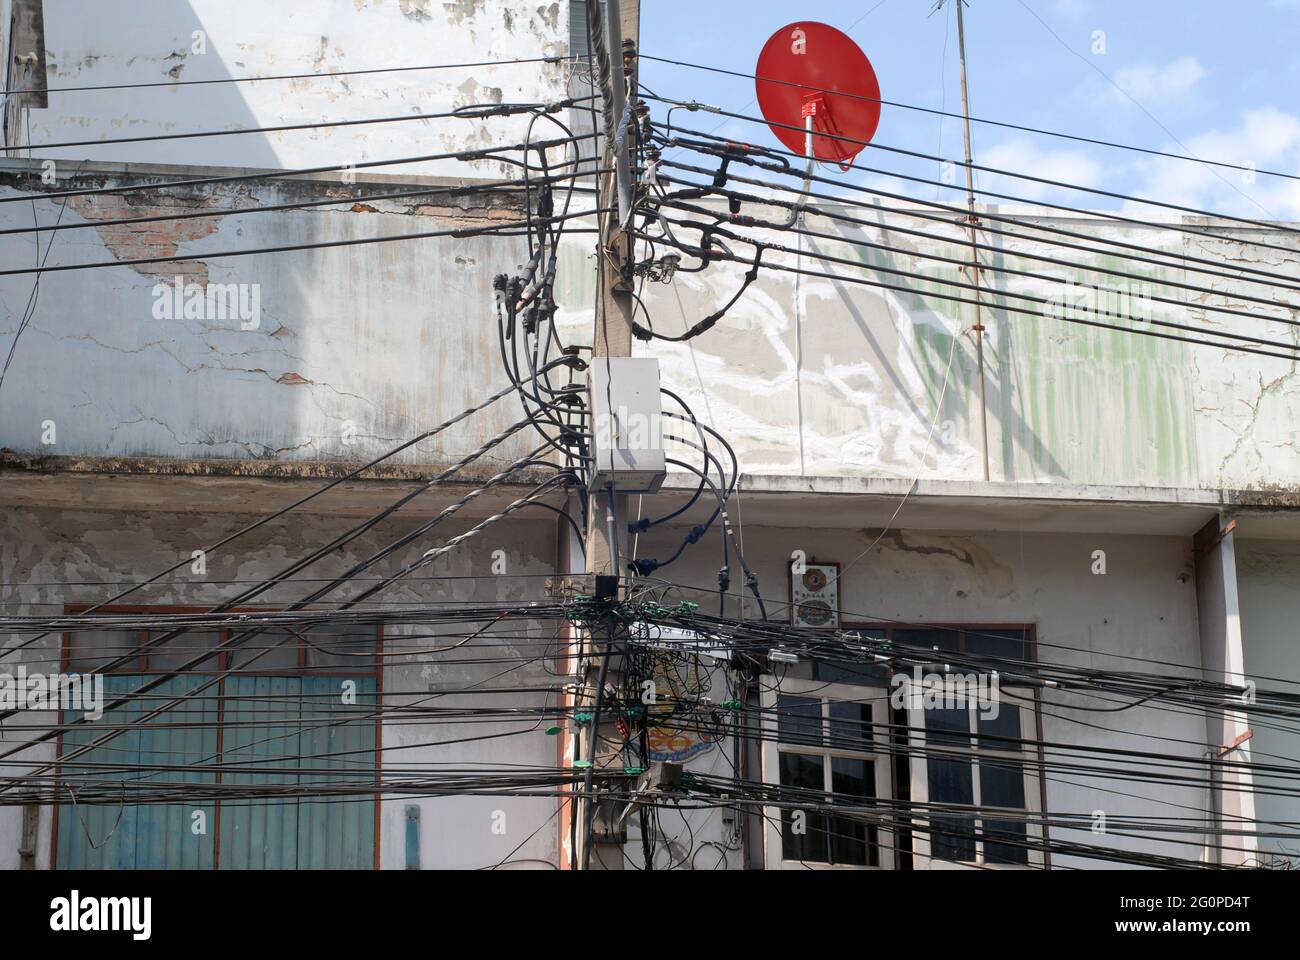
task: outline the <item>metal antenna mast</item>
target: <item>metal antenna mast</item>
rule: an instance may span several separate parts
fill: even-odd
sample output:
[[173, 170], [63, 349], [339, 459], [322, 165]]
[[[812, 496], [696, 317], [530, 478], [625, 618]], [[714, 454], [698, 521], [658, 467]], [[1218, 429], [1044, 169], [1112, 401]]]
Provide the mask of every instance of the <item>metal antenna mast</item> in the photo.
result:
[[990, 480], [990, 465], [983, 336], [984, 330], [981, 317], [980, 294], [980, 267], [978, 255], [978, 220], [973, 179], [973, 164], [963, 14], [964, 0], [955, 0], [957, 17], [963, 117], [965, 168], [968, 202], [971, 251], [971, 281], [974, 287], [974, 311], [978, 374], [981, 414], [981, 433], [983, 457], [983, 474], [985, 482]]

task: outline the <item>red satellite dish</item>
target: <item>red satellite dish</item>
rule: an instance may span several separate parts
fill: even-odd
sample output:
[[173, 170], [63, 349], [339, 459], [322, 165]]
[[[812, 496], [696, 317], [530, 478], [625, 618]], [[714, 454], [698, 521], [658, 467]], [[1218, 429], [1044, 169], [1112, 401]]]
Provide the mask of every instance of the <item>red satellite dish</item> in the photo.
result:
[[[776, 31], [763, 47], [756, 69], [756, 92], [762, 114], [779, 140], [791, 151], [806, 157], [806, 118], [811, 112], [814, 132], [812, 139], [813, 154], [818, 160], [849, 164], [875, 132], [880, 118], [880, 86], [869, 60], [855, 42], [840, 30], [822, 23], [805, 21], [790, 24]], [[817, 135], [821, 133], [861, 141], [857, 143]]]

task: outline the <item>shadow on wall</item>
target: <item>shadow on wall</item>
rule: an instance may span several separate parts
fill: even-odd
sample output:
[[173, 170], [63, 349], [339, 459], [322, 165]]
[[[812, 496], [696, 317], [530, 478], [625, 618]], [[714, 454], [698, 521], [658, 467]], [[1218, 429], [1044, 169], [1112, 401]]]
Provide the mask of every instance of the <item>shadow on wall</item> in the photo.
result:
[[[994, 352], [988, 356], [990, 383], [1005, 385], [996, 395], [990, 392], [990, 415], [1016, 427], [1001, 436], [1002, 460], [1007, 479], [1031, 481], [1059, 478], [1088, 483], [1194, 487], [1199, 482], [1192, 394], [1194, 347], [1125, 330], [1135, 326], [1134, 317], [1105, 312], [1117, 305], [1105, 292], [1134, 284], [1088, 269], [1090, 258], [1068, 272], [1016, 258], [1001, 233], [990, 239], [1000, 249], [988, 256], [985, 271], [1011, 266], [1051, 277], [1068, 276], [1072, 283], [1104, 291], [1092, 305], [1097, 313], [1078, 312], [1079, 318], [1120, 327], [1114, 331], [1021, 311], [1051, 312], [1046, 305], [1008, 296], [1007, 291], [1052, 297], [1054, 286], [1037, 280], [1032, 288], [1014, 277], [996, 273], [985, 323], [992, 328]], [[1162, 273], [1149, 273], [1142, 287], [1172, 300], [1187, 298], [1182, 290], [1162, 286]], [[1092, 265], [1143, 272], [1142, 267], [1105, 255], [1091, 258]], [[1128, 240], [1156, 245], [1159, 240], [1140, 234]]]
[[[1007, 236], [994, 232], [992, 244], [1004, 248], [983, 256], [981, 319], [985, 327], [985, 384], [993, 478], [1015, 481], [1067, 480], [1090, 483], [1144, 483], [1169, 486], [1196, 484], [1195, 426], [1191, 418], [1190, 358], [1184, 345], [1119, 330], [1113, 332], [1023, 311], [1049, 312], [1047, 305], [1008, 295], [1009, 291], [1050, 298], [1055, 280], [1051, 267], [1014, 257], [1006, 248]], [[918, 281], [896, 273], [877, 272], [875, 279], [907, 291], [888, 295], [902, 300], [911, 322], [913, 358], [924, 378], [932, 412], [940, 391], [951, 341], [947, 335], [927, 335], [925, 331], [946, 330], [945, 315], [960, 314], [965, 329], [974, 323], [974, 307], [942, 299], [946, 294], [973, 300], [975, 291], [945, 285], [940, 278], [968, 284], [968, 274], [951, 265], [909, 258], [906, 251], [890, 252], [845, 245], [866, 267], [936, 274], [934, 281]], [[980, 439], [977, 366], [973, 338], [963, 337], [941, 416], [964, 424], [964, 439], [978, 450]], [[853, 300], [852, 288], [839, 281], [836, 289], [880, 363], [898, 386], [897, 377]], [[1073, 282], [1108, 289], [1117, 285], [1113, 278], [1089, 270], [1086, 262], [1073, 271]], [[970, 252], [956, 239], [949, 244], [925, 240], [925, 252], [964, 261]], [[1030, 283], [998, 271], [1005, 267], [1031, 271], [1043, 277]], [[1100, 315], [1088, 318], [1124, 327], [1132, 318]], [[1160, 288], [1161, 276], [1152, 273], [1149, 286], [1174, 299], [1180, 292]], [[913, 415], [927, 425], [932, 415], [908, 399]]]
[[[130, 4], [46, 4], [44, 28], [52, 87], [161, 83], [165, 86], [51, 94], [49, 109], [30, 111], [24, 120], [34, 144], [308, 124], [309, 128], [264, 134], [239, 134], [39, 151], [57, 159], [271, 168], [353, 163], [440, 153], [522, 139], [528, 117], [476, 120], [427, 117], [472, 104], [549, 101], [565, 95], [561, 65], [537, 63], [535, 58], [562, 55], [568, 47], [558, 2], [518, 9], [518, 4], [422, 0], [312, 0], [310, 4], [236, 0], [135, 0]], [[382, 169], [396, 173], [496, 175], [500, 164], [433, 161]], [[430, 70], [396, 69], [472, 62], [493, 61], [487, 65]], [[286, 76], [294, 79], [205, 83], [201, 81]], [[322, 124], [396, 117], [384, 123]]]
[[[906, 211], [877, 209], [872, 224], [839, 229], [835, 239], [803, 237], [803, 277], [771, 270], [749, 289], [719, 327], [682, 348], [658, 342], [646, 350], [664, 360], [664, 378], [697, 397], [702, 388], [751, 471], [816, 475], [914, 476], [928, 448], [926, 476], [978, 480], [982, 475], [980, 407], [975, 343], [970, 333], [953, 341], [954, 332], [974, 326], [974, 307], [950, 298], [973, 299], [963, 265], [970, 256], [957, 224], [930, 225], [925, 240], [891, 228], [908, 219]], [[1003, 249], [984, 253], [981, 299], [992, 480], [1184, 486], [1197, 484], [1196, 426], [1191, 398], [1195, 369], [1189, 347], [1122, 329], [1136, 318], [1101, 317], [1122, 328], [1111, 331], [1024, 312], [1049, 313], [1049, 304], [1012, 296], [1018, 292], [1050, 302], [1063, 281], [1050, 269]], [[744, 268], [733, 265], [695, 277], [679, 275], [670, 292], [649, 288], [642, 295], [670, 334], [716, 309], [733, 291]], [[1071, 283], [1106, 289], [1115, 285], [1096, 269], [1110, 266], [1103, 258], [1078, 264]], [[1172, 300], [1180, 295], [1155, 273], [1140, 282]], [[793, 237], [753, 231], [756, 239], [793, 246]], [[1038, 275], [1026, 279], [1000, 272], [1010, 265]], [[772, 256], [794, 266], [794, 253]], [[1146, 235], [1129, 239], [1139, 244], [1158, 242]], [[879, 231], [878, 247], [861, 245]], [[1009, 238], [1007, 244], [1029, 245], [1028, 238]]]
[[[899, 273], [876, 273], [876, 278], [902, 290], [880, 290], [880, 295], [893, 316], [890, 298], [903, 302], [912, 334], [912, 357], [925, 385], [927, 403], [924, 409], [912, 398], [910, 389], [900, 380], [896, 364], [887, 356], [869, 326], [847, 284], [835, 280], [834, 286], [880, 368], [886, 373], [913, 416], [928, 433], [930, 424], [938, 418], [934, 443], [942, 443], [944, 419], [962, 423], [966, 442], [977, 451], [981, 446], [981, 427], [978, 404], [977, 355], [972, 335], [960, 336], [954, 352], [948, 318], [952, 315], [965, 316], [963, 304], [941, 300], [949, 310], [941, 313], [929, 303], [939, 291], [953, 291], [956, 296], [973, 298], [973, 291], [956, 290], [939, 282], [924, 285]], [[1001, 471], [994, 463], [993, 477], [1014, 478], [1016, 456], [1012, 445], [1018, 442], [1032, 459], [1032, 476], [1064, 477], [1064, 469], [1036, 436], [1009, 398], [1004, 398], [998, 384], [1009, 382], [994, 374], [988, 361], [995, 356], [994, 343], [985, 336], [985, 392], [991, 435], [1000, 420], [1003, 442]], [[914, 270], [914, 266], [872, 248], [851, 247], [868, 268], [881, 266], [900, 271]], [[969, 282], [954, 268], [949, 271], [958, 282]], [[991, 436], [990, 454], [995, 453]]]
[[[199, 80], [223, 81], [256, 74], [244, 59], [256, 44], [259, 31], [249, 22], [233, 33], [225, 16], [208, 23], [195, 8], [212, 4], [163, 0], [134, 0], [124, 18], [124, 9], [107, 3], [44, 10], [48, 86], [106, 88], [49, 93], [47, 108], [28, 110], [18, 126], [16, 144], [29, 145], [33, 156], [52, 157], [62, 165], [83, 160], [272, 167], [281, 165], [277, 149], [266, 134], [254, 134], [45, 149], [40, 144], [259, 127], [271, 123], [251, 106], [249, 98], [257, 84], [221, 82], [194, 84]], [[111, 87], [154, 83], [168, 85], [124, 90]]]

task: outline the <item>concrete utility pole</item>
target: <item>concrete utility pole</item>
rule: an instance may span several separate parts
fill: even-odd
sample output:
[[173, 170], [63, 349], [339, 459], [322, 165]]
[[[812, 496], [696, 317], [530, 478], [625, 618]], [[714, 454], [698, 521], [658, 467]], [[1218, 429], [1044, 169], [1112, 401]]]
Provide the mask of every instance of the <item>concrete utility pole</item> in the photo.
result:
[[990, 480], [990, 460], [984, 362], [983, 337], [984, 329], [981, 318], [980, 295], [980, 268], [977, 242], [978, 220], [973, 182], [972, 151], [964, 34], [963, 7], [965, 0], [955, 0], [957, 16], [963, 113], [966, 181], [967, 186], [971, 251], [971, 274], [975, 303], [974, 309], [979, 391], [980, 397], [982, 446], [983, 450], [983, 476], [985, 481]]
[[[611, 209], [600, 217], [593, 359], [631, 356], [633, 307], [629, 236], [632, 195], [628, 127], [633, 118], [628, 97], [636, 98], [635, 57], [630, 57], [631, 75], [624, 78], [624, 37], [634, 44], [639, 33], [639, 0], [608, 0], [602, 13], [600, 0], [586, 0], [590, 44], [600, 81], [604, 129], [602, 166], [616, 171], [606, 178], [599, 194], [602, 207]], [[587, 632], [579, 664], [584, 693], [578, 708], [591, 713], [591, 720], [581, 727], [577, 754], [587, 766], [577, 811], [579, 845], [575, 858], [581, 869], [622, 870], [624, 862], [622, 830], [614, 802], [601, 803], [592, 796], [595, 770], [618, 758], [616, 750], [607, 744], [620, 739], [613, 710], [602, 710], [605, 689], [621, 689], [622, 656], [613, 627], [593, 623]], [[591, 492], [587, 521], [586, 572], [602, 577], [622, 575], [628, 517], [628, 497], [608, 488]]]

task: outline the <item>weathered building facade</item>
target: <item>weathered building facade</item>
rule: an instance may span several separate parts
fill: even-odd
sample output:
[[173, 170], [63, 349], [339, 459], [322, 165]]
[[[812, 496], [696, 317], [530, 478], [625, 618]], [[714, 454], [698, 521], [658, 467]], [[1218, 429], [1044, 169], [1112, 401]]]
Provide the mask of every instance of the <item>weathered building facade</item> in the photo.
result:
[[[150, 88], [116, 99], [109, 90], [9, 97], [0, 190], [0, 344], [18, 343], [0, 385], [0, 604], [8, 617], [74, 612], [167, 568], [504, 389], [492, 280], [528, 259], [524, 238], [480, 232], [527, 218], [527, 193], [461, 189], [519, 176], [507, 162], [450, 156], [534, 138], [526, 116], [436, 118], [98, 146], [95, 141], [426, 114], [574, 96], [569, 3], [331, 0], [303, 15], [252, 3], [152, 3], [148, 31], [123, 32], [104, 11], [57, 16], [37, 0], [5, 0], [10, 50], [35, 43], [36, 60], [11, 57], [7, 88], [87, 86], [363, 70], [381, 64], [481, 64], [437, 71]], [[1300, 667], [1291, 639], [1300, 569], [1295, 362], [1038, 317], [1064, 285], [1120, 285], [1110, 271], [1138, 251], [1166, 254], [1134, 280], [1160, 320], [1213, 327], [1226, 321], [1205, 306], [1242, 307], [1265, 317], [1260, 335], [1293, 340], [1294, 311], [1253, 305], [1259, 284], [1197, 279], [1177, 258], [1292, 272], [1300, 256], [1254, 248], [1252, 240], [1295, 246], [1287, 230], [1182, 220], [1145, 228], [1036, 209], [988, 208], [984, 370], [977, 368], [970, 308], [946, 298], [968, 252], [959, 214], [888, 201], [821, 208], [858, 219], [815, 228], [840, 234], [770, 263], [837, 272], [878, 285], [765, 271], [714, 329], [685, 345], [636, 346], [661, 360], [663, 382], [736, 447], [742, 476], [730, 513], [774, 619], [790, 621], [793, 555], [837, 567], [840, 626], [965, 654], [990, 637], [1018, 637], [1038, 660], [1080, 668], [1160, 670], [1241, 687], [1247, 677], [1288, 678]], [[1004, 761], [1019, 777], [984, 780], [977, 753], [939, 778], [923, 752], [811, 749], [774, 728], [764, 744], [669, 732], [655, 751], [700, 773], [782, 782], [783, 770], [844, 767], [889, 801], [978, 801], [1026, 814], [1023, 836], [1231, 864], [1287, 855], [1283, 843], [1253, 836], [1254, 821], [1295, 822], [1285, 791], [1256, 790], [1251, 757], [1293, 765], [1300, 742], [1279, 724], [1251, 725], [1247, 713], [1138, 704], [1113, 717], [1091, 696], [1040, 690], [1022, 694], [1003, 733], [1034, 745]], [[0, 805], [0, 866], [467, 867], [570, 864], [564, 804], [554, 796], [380, 796], [363, 803], [203, 809], [221, 831], [186, 833], [193, 809], [173, 805]], [[506, 653], [517, 666], [502, 679], [491, 654], [385, 656], [331, 661], [312, 643], [205, 700], [214, 742], [167, 741], [197, 779], [245, 775], [196, 763], [287, 729], [347, 731], [329, 749], [404, 771], [464, 766], [552, 767], [573, 762], [572, 744], [542, 723], [472, 719], [476, 707], [548, 709], [572, 679], [552, 624], [527, 624]], [[208, 609], [318, 548], [507, 430], [519, 415], [513, 395], [222, 550], [140, 591], [124, 606], [136, 610]], [[659, 867], [1095, 865], [1096, 858], [999, 847], [984, 823], [970, 847], [931, 849], [927, 839], [873, 833], [869, 853], [784, 847], [780, 811], [667, 810], [655, 824]], [[545, 580], [581, 568], [580, 545], [552, 514], [525, 513], [498, 524], [383, 596], [409, 606], [538, 600]], [[334, 578], [526, 454], [531, 442], [514, 435], [309, 570], [311, 578]], [[316, 720], [307, 711], [237, 716], [242, 703], [350, 680], [374, 703], [411, 696], [468, 711], [459, 722]], [[856, 703], [881, 730], [891, 718], [887, 689], [810, 674], [799, 664], [747, 693], [759, 724], [781, 715], [781, 695], [831, 724], [839, 703]], [[718, 264], [641, 291], [654, 319], [677, 333], [733, 295], [746, 266]], [[577, 234], [565, 245], [554, 321], [570, 342], [590, 343], [595, 279], [593, 241]], [[1153, 751], [1186, 759], [1184, 775], [1138, 789], [1104, 766], [1061, 769], [1080, 751]], [[717, 556], [699, 544], [657, 575], [703, 604], [717, 604]], [[411, 551], [442, 544], [500, 510], [524, 489], [516, 477], [475, 498]], [[94, 665], [96, 648], [54, 634], [5, 656], [8, 663]], [[1123, 244], [1061, 268], [1027, 223]], [[1212, 833], [1096, 834], [1094, 813], [1113, 819], [1203, 817]], [[638, 538], [638, 556], [666, 558], [708, 511], [699, 506]], [[60, 740], [8, 756], [5, 777], [59, 760]], [[645, 515], [685, 505], [696, 478], [674, 472]], [[731, 701], [718, 668], [695, 679], [692, 696]], [[310, 585], [299, 581], [258, 596], [262, 609], [294, 603]], [[0, 725], [5, 746], [54, 716]], [[166, 666], [145, 663], [109, 681], [155, 675]], [[295, 758], [322, 755], [300, 732]], [[1227, 761], [1208, 773], [1196, 764], [1209, 752]], [[643, 850], [634, 817], [627, 856]], [[28, 202], [31, 193], [96, 191]], [[29, 264], [82, 268], [19, 274]], [[731, 609], [760, 616], [749, 597]]]

